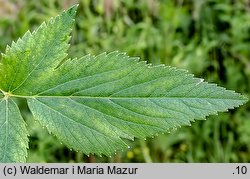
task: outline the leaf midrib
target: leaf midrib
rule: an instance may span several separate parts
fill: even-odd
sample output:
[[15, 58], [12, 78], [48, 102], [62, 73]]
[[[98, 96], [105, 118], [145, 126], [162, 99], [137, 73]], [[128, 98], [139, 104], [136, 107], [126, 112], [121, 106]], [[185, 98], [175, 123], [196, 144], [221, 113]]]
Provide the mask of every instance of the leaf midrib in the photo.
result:
[[152, 97], [132, 97], [124, 96], [126, 97], [119, 96], [121, 97], [107, 96], [106, 97], [100, 96], [74, 96], [68, 95], [62, 96], [58, 95], [54, 96], [50, 95], [49, 97], [48, 95], [42, 96], [35, 96], [37, 95], [31, 96], [19, 95], [8, 93], [7, 93], [9, 97], [24, 98], [29, 99], [46, 98], [56, 98], [60, 99], [67, 98], [72, 98], [89, 99], [119, 99], [123, 100], [140, 99], [154, 99], [171, 100], [181, 100], [185, 99], [194, 100], [201, 100], [199, 99], [206, 100], [224, 100], [241, 101], [247, 101], [247, 99], [242, 99], [224, 98], [203, 97], [197, 97], [173, 96]]

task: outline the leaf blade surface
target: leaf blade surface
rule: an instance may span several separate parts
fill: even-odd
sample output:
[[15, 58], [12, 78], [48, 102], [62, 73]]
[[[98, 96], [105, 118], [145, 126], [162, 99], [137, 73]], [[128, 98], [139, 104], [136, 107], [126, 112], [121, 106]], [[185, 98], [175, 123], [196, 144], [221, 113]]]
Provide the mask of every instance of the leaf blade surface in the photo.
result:
[[0, 67], [0, 87], [3, 91], [11, 93], [20, 94], [32, 95], [32, 91], [31, 89], [35, 87], [29, 84], [35, 85], [33, 84], [39, 85], [38, 81], [44, 78], [50, 78], [50, 73], [49, 72], [54, 70], [63, 59], [67, 56], [66, 52], [69, 46], [68, 42], [71, 39], [69, 35], [72, 29], [73, 24], [77, 6], [74, 6], [68, 10], [64, 12], [59, 16], [52, 18], [46, 24], [45, 22], [40, 25], [39, 28], [32, 33], [30, 31], [26, 32], [24, 36], [16, 41], [18, 42], [12, 42], [11, 46], [7, 46], [5, 54], [2, 55], [2, 59]]
[[[200, 79], [195, 78], [185, 71], [163, 66], [151, 66], [118, 52], [114, 52], [107, 54], [102, 54], [96, 57], [86, 56], [80, 59], [68, 60], [54, 71], [55, 83], [50, 83], [46, 90], [37, 92], [34, 98], [28, 99], [28, 104], [35, 117], [46, 126], [45, 118], [50, 118], [52, 120], [57, 118], [67, 123], [73, 121], [81, 125], [73, 128], [69, 135], [76, 136], [80, 133], [78, 139], [68, 140], [63, 136], [61, 132], [66, 133], [68, 125], [55, 127], [57, 122], [49, 125], [48, 130], [56, 135], [70, 147], [88, 153], [93, 153], [109, 155], [126, 146], [122, 139], [133, 139], [134, 137], [143, 138], [171, 131], [177, 127], [190, 124], [195, 119], [204, 119], [206, 116], [238, 106], [245, 102], [246, 98], [232, 91], [226, 90], [213, 84], [209, 84], [204, 82]], [[96, 145], [87, 142], [91, 149], [83, 145], [79, 148], [81, 137], [97, 142]], [[103, 144], [95, 138], [92, 136], [110, 137], [111, 141], [107, 139], [101, 138], [110, 145], [103, 148]], [[44, 111], [50, 111], [51, 117], [47, 117], [43, 117]], [[46, 105], [47, 109], [41, 110], [40, 104]], [[55, 115], [60, 111], [61, 115]], [[66, 74], [61, 78], [62, 74]]]
[[0, 132], [0, 163], [5, 162], [3, 163], [18, 162], [26, 162], [28, 143], [28, 132], [26, 128], [26, 125], [24, 121], [16, 104], [13, 100], [9, 98], [4, 98], [4, 96], [0, 97]]

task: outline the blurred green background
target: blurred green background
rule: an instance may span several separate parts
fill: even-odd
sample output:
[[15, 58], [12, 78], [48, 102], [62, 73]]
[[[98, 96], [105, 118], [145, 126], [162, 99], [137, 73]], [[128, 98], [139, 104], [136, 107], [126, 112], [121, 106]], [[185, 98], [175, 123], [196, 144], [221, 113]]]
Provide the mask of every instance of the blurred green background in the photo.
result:
[[[6, 45], [22, 36], [28, 29], [33, 30], [39, 26], [42, 22], [60, 13], [74, 4], [79, 3], [76, 24], [73, 30], [71, 44], [69, 52], [70, 57], [82, 56], [89, 53], [95, 55], [105, 51], [110, 52], [114, 50], [125, 52], [131, 56], [137, 56], [154, 64], [164, 64], [186, 69], [198, 77], [244, 94], [249, 97], [250, 83], [250, 0], [244, 0], [120, 0], [41, 0], [37, 1], [25, 0], [0, 0], [0, 52], [4, 52]], [[72, 151], [59, 142], [55, 137], [48, 134], [46, 130], [33, 120], [25, 101], [19, 101], [21, 108], [30, 132], [30, 145], [28, 162], [250, 162], [250, 103], [225, 113], [221, 113], [217, 116], [208, 117], [208, 121], [197, 121], [190, 127], [183, 127], [170, 134], [160, 135], [152, 139], [131, 141], [131, 149], [120, 152], [111, 158], [96, 156], [87, 156], [79, 152]]]

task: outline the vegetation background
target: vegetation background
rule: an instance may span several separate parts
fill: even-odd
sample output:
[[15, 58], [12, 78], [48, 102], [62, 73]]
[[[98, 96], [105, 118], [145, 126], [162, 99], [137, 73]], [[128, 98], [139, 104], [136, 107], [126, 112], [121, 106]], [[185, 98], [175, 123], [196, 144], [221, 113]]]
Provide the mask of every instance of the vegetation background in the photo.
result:
[[[12, 40], [16, 40], [20, 37], [29, 29], [34, 30], [44, 21], [60, 13], [74, 4], [79, 3], [76, 23], [72, 35], [71, 47], [69, 53], [70, 57], [81, 56], [89, 53], [98, 54], [105, 51], [110, 52], [114, 50], [125, 52], [131, 56], [137, 56], [154, 64], [164, 64], [186, 69], [198, 77], [244, 94], [249, 97], [250, 83], [250, 0], [119, 0], [41, 0], [37, 1], [25, 0], [0, 0], [0, 52], [4, 52], [7, 44], [11, 44]], [[27, 122], [30, 133], [30, 147], [28, 155], [28, 162], [250, 162], [250, 103], [225, 113], [221, 113], [217, 116], [208, 117], [207, 121], [197, 121], [190, 127], [183, 127], [175, 132], [150, 139], [131, 142], [131, 149], [118, 153], [111, 158], [95, 156], [88, 156], [70, 150], [58, 141], [55, 137], [48, 134], [46, 130], [33, 120], [25, 102], [20, 101], [23, 116]]]

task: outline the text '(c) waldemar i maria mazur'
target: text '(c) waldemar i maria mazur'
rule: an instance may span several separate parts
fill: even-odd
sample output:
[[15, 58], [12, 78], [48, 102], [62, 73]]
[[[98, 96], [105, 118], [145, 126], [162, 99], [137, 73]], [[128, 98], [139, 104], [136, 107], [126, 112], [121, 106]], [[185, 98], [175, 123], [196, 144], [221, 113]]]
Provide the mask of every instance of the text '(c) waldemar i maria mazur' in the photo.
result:
[[78, 175], [87, 175], [106, 174], [117, 174], [133, 175], [138, 174], [138, 168], [134, 167], [119, 167], [114, 165], [110, 166], [100, 166], [90, 167], [84, 166], [86, 165], [81, 166], [77, 165], [79, 166], [65, 167], [52, 167], [38, 166], [32, 167], [34, 166], [20, 166], [20, 170], [21, 174], [33, 174], [42, 175], [44, 174], [49, 175], [47, 174], [56, 175], [65, 175], [69, 174]]

